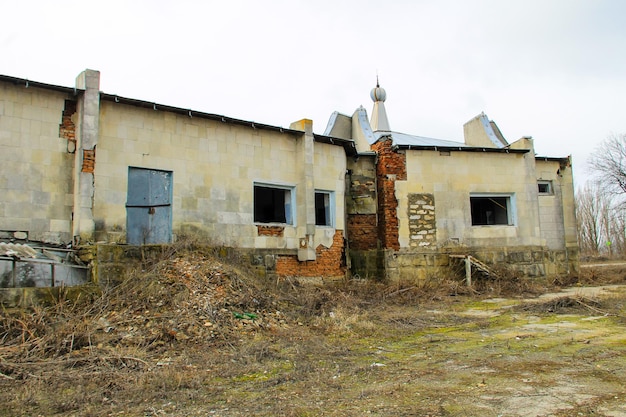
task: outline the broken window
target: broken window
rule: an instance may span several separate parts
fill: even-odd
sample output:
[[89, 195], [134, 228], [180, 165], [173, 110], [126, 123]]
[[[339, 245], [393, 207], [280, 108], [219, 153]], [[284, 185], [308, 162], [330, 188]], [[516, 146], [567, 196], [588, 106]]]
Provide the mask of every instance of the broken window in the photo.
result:
[[549, 195], [553, 194], [552, 186], [552, 182], [550, 181], [538, 181], [538, 193], [542, 195]]
[[293, 224], [293, 207], [295, 207], [294, 201], [295, 193], [293, 187], [278, 186], [270, 185], [262, 185], [254, 184], [254, 222], [263, 223], [274, 223]]
[[472, 225], [513, 225], [512, 206], [512, 197], [509, 195], [470, 195], [471, 213]]
[[324, 191], [315, 191], [315, 224], [318, 226], [333, 226], [333, 221], [332, 214], [333, 212], [332, 207], [334, 202], [333, 199], [333, 193]]

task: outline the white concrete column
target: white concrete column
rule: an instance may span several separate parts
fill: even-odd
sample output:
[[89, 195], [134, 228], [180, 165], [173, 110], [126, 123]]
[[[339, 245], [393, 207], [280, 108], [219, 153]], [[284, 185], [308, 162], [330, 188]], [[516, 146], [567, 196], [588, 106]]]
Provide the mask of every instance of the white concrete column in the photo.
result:
[[300, 142], [298, 154], [301, 165], [301, 177], [299, 180], [300, 188], [299, 193], [304, 193], [304, 206], [301, 214], [299, 214], [299, 224], [301, 219], [300, 215], [304, 217], [304, 224], [306, 225], [305, 236], [299, 236], [299, 241], [298, 260], [305, 261], [315, 260], [316, 256], [314, 244], [314, 239], [316, 227], [315, 222], [315, 194], [314, 171], [314, 138], [312, 128], [312, 121], [308, 119], [303, 119], [291, 124], [290, 128], [296, 130], [302, 130], [304, 133]]
[[76, 79], [76, 88], [84, 91], [79, 96], [77, 108], [78, 122], [76, 140], [77, 138], [74, 167], [74, 197], [72, 230], [75, 243], [93, 240], [95, 228], [93, 213], [93, 204], [95, 180], [94, 178], [95, 168], [96, 149], [99, 135], [99, 126], [100, 106], [99, 87], [100, 75], [99, 71], [86, 69]]

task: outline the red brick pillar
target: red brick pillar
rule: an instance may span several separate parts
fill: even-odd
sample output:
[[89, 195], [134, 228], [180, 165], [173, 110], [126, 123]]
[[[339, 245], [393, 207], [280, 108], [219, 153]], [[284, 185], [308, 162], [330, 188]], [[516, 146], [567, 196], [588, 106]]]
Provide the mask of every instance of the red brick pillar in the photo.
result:
[[397, 250], [400, 248], [399, 241], [399, 225], [397, 213], [398, 206], [398, 202], [395, 195], [395, 182], [399, 180], [407, 180], [406, 165], [406, 156], [403, 151], [394, 150], [392, 147], [393, 143], [391, 137], [382, 139], [372, 145], [372, 150], [376, 151], [378, 155], [378, 162], [376, 167], [376, 171], [378, 186], [378, 235], [382, 245], [383, 249], [392, 249]]

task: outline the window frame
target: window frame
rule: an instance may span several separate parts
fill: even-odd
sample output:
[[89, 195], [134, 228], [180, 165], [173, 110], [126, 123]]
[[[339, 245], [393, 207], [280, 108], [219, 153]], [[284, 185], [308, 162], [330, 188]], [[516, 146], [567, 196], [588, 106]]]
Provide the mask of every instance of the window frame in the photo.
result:
[[[472, 227], [477, 227], [486, 226], [490, 227], [497, 226], [517, 226], [517, 215], [515, 193], [470, 193], [470, 223]], [[500, 199], [505, 198], [506, 207], [505, 207], [507, 218], [507, 223], [475, 224], [474, 221], [475, 216], [473, 214], [472, 209], [473, 205], [471, 200], [475, 199], [494, 199], [496, 198]], [[495, 200], [493, 203], [499, 205]]]
[[[322, 190], [316, 189], [314, 193], [315, 193], [314, 202], [315, 200], [315, 223], [316, 227], [326, 227], [335, 228], [335, 192], [330, 190]], [[328, 196], [328, 202], [324, 206], [325, 210], [326, 224], [318, 224], [318, 195]]]
[[[255, 181], [253, 184], [253, 200], [252, 209], [253, 221], [255, 224], [268, 225], [276, 224], [277, 225], [285, 225], [292, 226], [296, 224], [296, 186], [291, 184], [284, 184], [268, 182]], [[257, 187], [279, 190], [283, 190], [285, 192], [284, 207], [285, 222], [275, 221], [264, 222], [257, 219], [257, 205], [256, 192]]]
[[[538, 190], [538, 194], [542, 196], [553, 195], [554, 195], [553, 183], [549, 180], [538, 180], [537, 182]], [[543, 185], [547, 186], [548, 190], [542, 192], [540, 188]]]

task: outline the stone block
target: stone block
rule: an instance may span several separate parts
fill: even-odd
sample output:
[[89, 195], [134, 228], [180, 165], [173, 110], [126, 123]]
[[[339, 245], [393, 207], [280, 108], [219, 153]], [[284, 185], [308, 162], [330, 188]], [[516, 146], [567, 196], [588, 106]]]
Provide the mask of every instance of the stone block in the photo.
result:
[[33, 191], [31, 194], [31, 200], [33, 204], [37, 204], [48, 205], [50, 204], [50, 197], [51, 199], [50, 193], [46, 192], [38, 191]]
[[28, 232], [24, 231], [16, 231], [10, 234], [12, 235], [8, 237], [11, 237], [20, 240], [24, 240], [28, 239]]
[[70, 233], [71, 223], [69, 220], [67, 220], [51, 219], [50, 222], [50, 231], [53, 232], [61, 232]]

